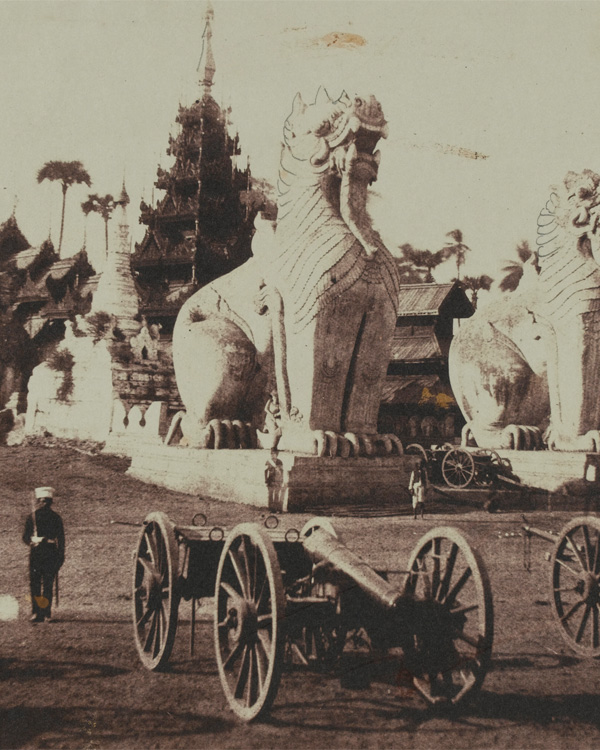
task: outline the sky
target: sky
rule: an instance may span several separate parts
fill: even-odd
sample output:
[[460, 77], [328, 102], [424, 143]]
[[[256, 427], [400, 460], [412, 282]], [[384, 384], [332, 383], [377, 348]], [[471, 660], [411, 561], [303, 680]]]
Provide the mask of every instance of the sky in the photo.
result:
[[[212, 93], [218, 102], [230, 106], [244, 154], [250, 156], [253, 174], [276, 183], [282, 128], [297, 90], [310, 102], [322, 84], [334, 98], [341, 92], [376, 95], [389, 123], [389, 139], [380, 143], [381, 165], [369, 206], [375, 224], [393, 254], [406, 242], [420, 249], [439, 250], [451, 230], [460, 229], [471, 252], [464, 272], [500, 277], [500, 269], [522, 239], [535, 244], [537, 216], [551, 189], [569, 170], [600, 169], [600, 2], [535, 2], [335, 0], [214, 0], [213, 43], [216, 71]], [[37, 170], [48, 160], [81, 160], [92, 178], [93, 187], [77, 186], [69, 190], [63, 256], [80, 250], [87, 225], [87, 250], [98, 271], [103, 263], [103, 223], [97, 214], [84, 219], [80, 206], [90, 192], [119, 194], [124, 177], [131, 200], [129, 215], [134, 242], [142, 239], [144, 228], [138, 224], [140, 198], [150, 201], [158, 163], [167, 168], [172, 161], [165, 153], [179, 103], [190, 105], [198, 95], [198, 72], [206, 5], [204, 0], [60, 0], [0, 0], [0, 223], [15, 210], [18, 223], [32, 245], [40, 244], [50, 233], [57, 245], [60, 225], [61, 192], [58, 183], [36, 183]], [[451, 277], [456, 270], [449, 266], [435, 274], [440, 281]]]

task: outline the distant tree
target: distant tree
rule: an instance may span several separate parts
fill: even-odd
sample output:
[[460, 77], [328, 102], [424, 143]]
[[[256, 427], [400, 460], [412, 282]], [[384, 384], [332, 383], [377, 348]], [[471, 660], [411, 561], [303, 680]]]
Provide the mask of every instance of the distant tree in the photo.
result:
[[74, 184], [86, 184], [89, 188], [91, 185], [91, 180], [89, 175], [80, 161], [49, 161], [44, 164], [37, 174], [37, 181], [40, 183], [45, 180], [61, 182], [63, 199], [62, 202], [61, 223], [58, 250], [59, 256], [61, 251], [63, 238], [66, 198], [67, 190]]
[[478, 297], [479, 291], [484, 290], [489, 291], [494, 280], [489, 276], [484, 274], [479, 276], [464, 276], [462, 280], [459, 280], [462, 285], [471, 292], [471, 302], [475, 310], [477, 307]]
[[436, 282], [431, 272], [448, 258], [443, 249], [434, 253], [428, 250], [418, 250], [408, 243], [399, 247], [403, 254], [400, 260], [399, 269], [402, 275], [406, 275], [409, 280], [405, 280], [401, 278], [402, 283], [417, 283], [421, 282], [432, 283]]
[[81, 205], [82, 210], [86, 216], [93, 212], [97, 213], [101, 216], [105, 223], [105, 248], [106, 256], [108, 256], [108, 222], [116, 205], [116, 201], [110, 193], [104, 196], [100, 196], [96, 194], [90, 194], [87, 201], [83, 202]]
[[460, 229], [455, 229], [445, 235], [455, 241], [444, 246], [440, 252], [445, 254], [444, 260], [450, 257], [455, 257], [455, 259], [457, 270], [457, 279], [460, 280], [460, 268], [464, 265], [467, 252], [471, 250], [463, 241], [463, 235]]
[[518, 287], [523, 276], [525, 264], [532, 258], [534, 254], [530, 247], [528, 242], [525, 240], [517, 245], [516, 252], [519, 260], [511, 260], [501, 269], [505, 275], [499, 283], [500, 290], [504, 292], [508, 291], [512, 292]]

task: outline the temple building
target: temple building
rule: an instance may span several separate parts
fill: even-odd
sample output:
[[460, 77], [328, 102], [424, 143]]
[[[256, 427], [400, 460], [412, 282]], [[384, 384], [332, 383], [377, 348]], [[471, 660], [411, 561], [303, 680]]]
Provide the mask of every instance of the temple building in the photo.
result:
[[13, 213], [0, 227], [0, 409], [13, 392], [25, 393], [31, 371], [64, 336], [66, 320], [89, 311], [97, 278], [84, 249], [69, 258], [60, 259], [49, 239], [37, 247], [32, 247], [21, 231]]
[[400, 285], [398, 318], [393, 341], [391, 358], [384, 387], [379, 417], [379, 430], [397, 434], [405, 443], [416, 442], [427, 444], [448, 442], [459, 436], [464, 420], [451, 390], [448, 369], [448, 355], [453, 334], [454, 320], [472, 316], [474, 309], [461, 284], [456, 282], [443, 284], [427, 283]]
[[190, 107], [180, 105], [176, 121], [180, 127], [179, 135], [170, 137], [167, 153], [176, 160], [170, 169], [158, 168], [155, 186], [165, 194], [153, 207], [142, 201], [140, 220], [147, 228], [144, 238], [135, 248], [131, 263], [140, 296], [140, 311], [151, 324], [161, 324], [163, 336], [170, 336], [176, 316], [184, 301], [201, 286], [239, 266], [251, 256], [251, 243], [254, 219], [265, 203], [264, 195], [254, 187], [248, 161], [241, 170], [237, 164], [240, 153], [239, 137], [229, 135], [229, 111], [221, 108], [211, 94], [216, 69], [212, 49], [212, 8], [208, 5], [201, 63], [200, 96]]

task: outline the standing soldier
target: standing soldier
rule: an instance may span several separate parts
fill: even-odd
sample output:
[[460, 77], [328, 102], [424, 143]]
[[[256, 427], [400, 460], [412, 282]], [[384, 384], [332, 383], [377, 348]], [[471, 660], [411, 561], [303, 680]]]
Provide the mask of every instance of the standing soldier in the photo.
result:
[[413, 516], [416, 521], [419, 513], [422, 519], [424, 516], [424, 508], [427, 491], [429, 485], [426, 467], [420, 459], [411, 474], [408, 489], [412, 494]]
[[29, 573], [32, 608], [31, 622], [52, 621], [51, 612], [54, 581], [64, 561], [65, 543], [63, 523], [60, 515], [51, 509], [54, 493], [53, 487], [40, 487], [35, 490], [35, 497], [39, 505], [27, 518], [23, 535], [23, 541], [30, 546]]

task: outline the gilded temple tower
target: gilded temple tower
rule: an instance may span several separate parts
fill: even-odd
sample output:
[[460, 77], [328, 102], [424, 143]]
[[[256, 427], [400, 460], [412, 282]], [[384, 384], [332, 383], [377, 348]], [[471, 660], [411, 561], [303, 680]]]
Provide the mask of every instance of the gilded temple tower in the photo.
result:
[[141, 204], [140, 222], [147, 226], [146, 234], [132, 256], [132, 266], [141, 296], [140, 312], [150, 321], [162, 324], [164, 334], [170, 334], [178, 311], [184, 301], [201, 286], [231, 270], [250, 258], [254, 219], [261, 202], [247, 199], [252, 184], [249, 164], [238, 169], [236, 157], [240, 155], [239, 137], [229, 135], [229, 110], [221, 108], [211, 94], [216, 69], [212, 47], [212, 8], [209, 3], [206, 15], [198, 83], [199, 97], [191, 106], [180, 106], [176, 121], [180, 127], [177, 136], [170, 136], [167, 154], [176, 159], [170, 169], [158, 168], [155, 186], [164, 193], [155, 205]]

